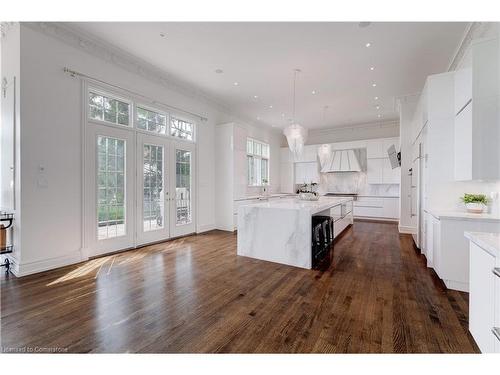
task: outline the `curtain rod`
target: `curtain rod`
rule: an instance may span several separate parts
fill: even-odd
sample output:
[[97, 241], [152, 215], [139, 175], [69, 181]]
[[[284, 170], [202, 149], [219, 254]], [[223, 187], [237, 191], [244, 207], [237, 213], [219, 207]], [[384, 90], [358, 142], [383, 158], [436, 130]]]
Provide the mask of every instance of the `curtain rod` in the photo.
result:
[[154, 104], [158, 104], [165, 107], [197, 117], [202, 121], [206, 121], [209, 119], [206, 117], [186, 110], [170, 105], [157, 101], [149, 97], [120, 86], [102, 80], [74, 70], [64, 67], [63, 71], [68, 74], [72, 77], [78, 76], [84, 78], [109, 86], [125, 91], [135, 96], [139, 96], [145, 99]]

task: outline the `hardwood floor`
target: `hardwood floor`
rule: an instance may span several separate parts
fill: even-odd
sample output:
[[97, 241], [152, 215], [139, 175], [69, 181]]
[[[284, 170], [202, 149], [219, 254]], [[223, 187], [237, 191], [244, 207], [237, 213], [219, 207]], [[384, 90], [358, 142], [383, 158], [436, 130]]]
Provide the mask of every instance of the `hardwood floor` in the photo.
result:
[[406, 353], [470, 353], [479, 351], [468, 331], [468, 294], [445, 289], [440, 281], [424, 264], [424, 260], [414, 249], [410, 235], [399, 235], [395, 224], [356, 222], [336, 244], [332, 265], [326, 271], [312, 271], [236, 256], [236, 235], [218, 231], [180, 239], [98, 259], [72, 266], [19, 279], [1, 276], [1, 345], [5, 352], [15, 348], [59, 348], [73, 352], [247, 352]]

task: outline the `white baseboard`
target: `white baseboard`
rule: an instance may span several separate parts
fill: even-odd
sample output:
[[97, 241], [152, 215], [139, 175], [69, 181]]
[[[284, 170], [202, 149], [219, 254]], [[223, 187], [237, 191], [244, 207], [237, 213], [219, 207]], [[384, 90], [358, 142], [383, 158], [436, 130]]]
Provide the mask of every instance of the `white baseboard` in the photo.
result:
[[414, 227], [408, 226], [404, 226], [398, 225], [398, 228], [400, 233], [409, 234], [415, 234], [416, 232], [416, 228]]
[[200, 225], [197, 230], [197, 233], [202, 233], [217, 229], [215, 224], [206, 224], [204, 225]]
[[443, 280], [443, 281], [448, 289], [456, 290], [464, 292], [469, 292], [469, 284], [467, 283], [449, 280]]
[[59, 257], [52, 258], [39, 261], [32, 262], [18, 263], [16, 262], [12, 265], [11, 270], [14, 275], [18, 277], [21, 277], [65, 266], [81, 262], [89, 259], [83, 256], [82, 255], [82, 251], [75, 251], [70, 254]]

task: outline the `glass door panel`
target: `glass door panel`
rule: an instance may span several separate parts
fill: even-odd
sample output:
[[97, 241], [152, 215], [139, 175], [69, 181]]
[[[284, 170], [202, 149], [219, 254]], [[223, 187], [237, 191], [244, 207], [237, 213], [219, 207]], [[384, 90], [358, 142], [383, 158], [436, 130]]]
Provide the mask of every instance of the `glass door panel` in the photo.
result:
[[125, 140], [102, 136], [97, 136], [98, 162], [98, 168], [97, 186], [98, 190], [97, 211], [97, 226], [98, 240], [106, 239], [126, 235], [125, 200]]
[[138, 194], [137, 198], [138, 208], [138, 244], [144, 244], [149, 242], [160, 241], [169, 237], [168, 212], [168, 206], [166, 203], [168, 199], [168, 182], [167, 178], [169, 171], [167, 167], [168, 148], [168, 141], [159, 137], [142, 134], [138, 134], [137, 151], [138, 184], [137, 188]]
[[133, 228], [134, 210], [134, 163], [129, 161], [134, 159], [133, 155], [134, 151], [133, 132], [95, 124], [88, 126], [85, 171], [85, 229], [85, 245], [91, 256], [100, 255], [106, 253], [134, 247], [134, 232]]
[[174, 196], [170, 199], [172, 214], [172, 221], [171, 230], [172, 236], [179, 236], [195, 232], [194, 213], [195, 202], [194, 201], [194, 163], [195, 149], [192, 143], [173, 142], [172, 170], [175, 170], [175, 178], [172, 182], [172, 187], [171, 191], [174, 192]]

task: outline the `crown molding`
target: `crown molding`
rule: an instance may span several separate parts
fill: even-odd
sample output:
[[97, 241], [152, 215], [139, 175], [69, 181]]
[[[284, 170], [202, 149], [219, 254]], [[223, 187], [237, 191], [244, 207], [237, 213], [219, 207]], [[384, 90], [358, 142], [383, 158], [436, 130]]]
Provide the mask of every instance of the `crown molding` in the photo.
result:
[[468, 27], [461, 42], [458, 46], [456, 51], [449, 64], [448, 71], [456, 70], [460, 62], [463, 58], [467, 52], [473, 40], [486, 37], [495, 30], [498, 26], [496, 22], [471, 22]]
[[163, 86], [178, 93], [209, 106], [224, 114], [229, 117], [231, 121], [247, 123], [257, 127], [274, 130], [270, 124], [256, 122], [247, 116], [232, 111], [228, 105], [222, 101], [209, 95], [202, 90], [178, 79], [149, 63], [121, 49], [95, 37], [87, 34], [73, 26], [62, 22], [23, 22], [22, 25], [56, 39], [125, 70], [138, 75], [152, 82]]
[[14, 22], [0, 22], [0, 37], [6, 37], [6, 36], [11, 29], [13, 28], [16, 23]]
[[332, 132], [349, 130], [358, 129], [364, 129], [368, 128], [373, 129], [374, 127], [385, 128], [395, 127], [399, 127], [399, 120], [395, 119], [396, 120], [392, 120], [380, 122], [375, 122], [363, 123], [351, 125], [340, 126], [327, 128], [314, 129], [310, 129], [309, 134], [319, 135], [332, 133]]

